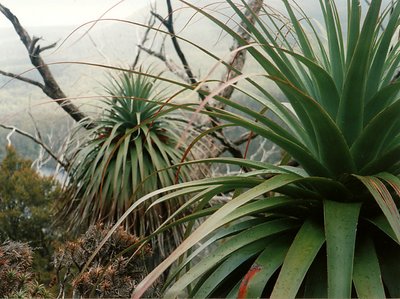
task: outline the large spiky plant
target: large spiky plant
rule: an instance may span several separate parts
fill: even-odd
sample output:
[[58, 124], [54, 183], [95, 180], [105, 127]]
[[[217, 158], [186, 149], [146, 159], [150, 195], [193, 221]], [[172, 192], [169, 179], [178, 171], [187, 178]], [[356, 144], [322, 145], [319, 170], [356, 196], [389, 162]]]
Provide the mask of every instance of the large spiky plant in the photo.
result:
[[[157, 91], [156, 80], [140, 74], [125, 73], [111, 77], [109, 84], [105, 88], [109, 96], [104, 101], [102, 114], [95, 120], [93, 128], [89, 132], [85, 132], [86, 140], [74, 152], [69, 174], [70, 178], [68, 189], [68, 195], [61, 210], [60, 218], [69, 221], [74, 228], [82, 229], [98, 222], [107, 223], [113, 223], [123, 215], [128, 208], [140, 197], [155, 190], [174, 184], [176, 179], [175, 172], [169, 167], [181, 161], [183, 155], [181, 138], [182, 126], [178, 116], [172, 117], [174, 108], [163, 107], [164, 99]], [[136, 210], [125, 219], [124, 224], [131, 232], [141, 237], [146, 236], [158, 228], [167, 217], [183, 203], [182, 197], [178, 197], [157, 207], [146, 214], [146, 207]], [[161, 235], [157, 240], [156, 251], [163, 253], [166, 246], [170, 247], [181, 239], [182, 233], [178, 226], [165, 238]], [[179, 180], [187, 180], [187, 172], [180, 174]]]
[[[204, 93], [206, 100], [211, 97], [230, 107], [232, 112], [207, 106], [202, 112], [253, 132], [277, 144], [299, 163], [300, 167], [278, 166], [249, 160], [228, 158], [210, 159], [206, 162], [235, 164], [252, 170], [241, 175], [205, 179], [177, 185], [146, 195], [130, 208], [134, 210], [150, 199], [164, 192], [172, 192], [158, 199], [153, 208], [183, 193], [194, 195], [177, 214], [190, 207], [195, 211], [183, 221], [204, 217], [208, 218], [184, 240], [181, 245], [140, 284], [133, 295], [139, 297], [160, 274], [175, 262], [179, 261], [166, 285], [165, 297], [175, 297], [182, 293], [190, 297], [269, 297], [273, 298], [322, 297], [346, 298], [355, 297], [400, 297], [400, 217], [399, 213], [400, 173], [400, 84], [397, 73], [400, 60], [397, 32], [400, 13], [400, 1], [393, 1], [388, 8], [382, 8], [382, 1], [375, 0], [363, 11], [359, 0], [347, 0], [347, 16], [340, 16], [335, 1], [315, 0], [315, 6], [319, 5], [323, 18], [321, 26], [309, 18], [295, 2], [282, 0], [288, 22], [279, 18], [266, 7], [253, 25], [247, 18], [240, 6], [249, 9], [245, 1], [226, 1], [241, 21], [245, 23], [253, 40], [248, 43], [224, 22], [187, 2], [181, 1], [212, 21], [244, 47], [263, 70], [263, 75], [277, 85], [288, 103], [282, 103], [262, 84], [248, 76], [237, 77], [246, 79], [258, 92], [246, 93], [255, 102], [268, 108], [276, 117], [271, 118], [231, 100]], [[216, 195], [233, 191], [231, 200], [224, 205], [208, 207], [206, 203]], [[209, 250], [203, 259], [194, 258]]]

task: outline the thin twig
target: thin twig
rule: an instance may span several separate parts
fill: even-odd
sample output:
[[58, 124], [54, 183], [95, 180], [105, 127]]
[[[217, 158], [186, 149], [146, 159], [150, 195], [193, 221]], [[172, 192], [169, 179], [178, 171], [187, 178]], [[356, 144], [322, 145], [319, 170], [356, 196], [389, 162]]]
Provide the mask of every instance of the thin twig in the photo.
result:
[[34, 85], [42, 89], [46, 88], [45, 87], [43, 84], [37, 81], [24, 77], [20, 75], [8, 72], [7, 72], [0, 70], [0, 74], [4, 76], [10, 77], [14, 79], [15, 79], [28, 83], [32, 85]]
[[139, 50], [140, 49], [144, 52], [152, 56], [157, 58], [163, 62], [166, 66], [170, 72], [174, 74], [180, 78], [185, 81], [189, 81], [186, 72], [177, 65], [173, 60], [166, 57], [166, 56], [161, 50], [157, 52], [149, 48], [139, 45], [138, 46]]
[[63, 161], [60, 160], [53, 152], [41, 139], [37, 138], [29, 133], [19, 129], [14, 126], [4, 125], [5, 124], [0, 124], [0, 128], [1, 127], [5, 129], [10, 130], [30, 139], [40, 146], [58, 163], [65, 169], [68, 169], [68, 164]]
[[144, 46], [148, 40], [149, 39], [148, 37], [156, 21], [156, 19], [152, 14], [147, 23], [147, 27], [144, 33], [141, 41], [140, 44], [137, 45], [138, 50], [135, 58], [133, 63], [131, 67], [132, 70], [136, 69], [137, 66], [139, 62], [141, 53], [143, 50], [141, 46], [142, 45]]
[[183, 66], [191, 84], [197, 84], [197, 82], [189, 64], [184, 53], [181, 48], [177, 38], [176, 35], [174, 27], [173, 18], [173, 12], [172, 5], [170, 0], [166, 0], [168, 12], [168, 15], [166, 19], [161, 16], [155, 12], [153, 11], [150, 13], [154, 16], [166, 27], [169, 33], [175, 50]]

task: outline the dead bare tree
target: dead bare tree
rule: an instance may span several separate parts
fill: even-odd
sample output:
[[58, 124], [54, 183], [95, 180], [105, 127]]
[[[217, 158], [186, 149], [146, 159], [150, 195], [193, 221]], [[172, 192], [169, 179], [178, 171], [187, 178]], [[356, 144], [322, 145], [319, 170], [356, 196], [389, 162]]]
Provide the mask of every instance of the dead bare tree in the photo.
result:
[[[144, 42], [139, 45], [140, 49], [150, 55], [164, 62], [168, 69], [186, 82], [195, 86], [199, 84], [185, 55], [181, 47], [175, 32], [173, 15], [174, 11], [170, 0], [166, 0], [167, 12], [167, 17], [163, 17], [153, 9], [150, 13], [167, 29], [175, 51], [181, 62], [182, 68], [171, 59], [167, 57], [163, 51], [156, 51], [150, 47], [147, 47]], [[216, 157], [227, 151], [234, 157], [243, 158], [243, 155], [239, 147], [241, 145], [249, 140], [249, 138], [255, 138], [256, 134], [249, 133], [242, 135], [237, 140], [232, 140], [226, 137], [223, 130], [220, 129], [210, 134], [221, 143], [210, 155]], [[228, 62], [228, 67], [221, 80], [220, 86], [231, 80], [241, 73], [244, 67], [246, 60], [246, 49], [243, 45], [235, 41], [230, 49], [233, 55]], [[254, 25], [256, 18], [259, 14], [263, 5], [263, 0], [248, 0], [247, 7], [245, 14], [250, 24]], [[243, 43], [251, 43], [251, 38], [248, 30], [249, 25], [244, 22], [240, 22], [237, 32], [242, 38]], [[230, 98], [234, 91], [234, 84], [230, 84], [223, 88], [219, 96], [226, 98]], [[226, 107], [222, 104], [214, 101], [212, 104], [214, 108], [223, 109]], [[219, 120], [215, 118], [211, 118], [211, 123], [213, 127], [219, 126]], [[204, 124], [194, 124], [195, 128], [204, 128]], [[150, 30], [146, 30], [146, 37], [150, 32]], [[204, 99], [203, 95], [199, 94], [200, 98]], [[148, 29], [152, 25], [149, 22]], [[147, 37], [142, 40], [147, 41]], [[161, 49], [165, 48], [161, 45]]]
[[[88, 116], [84, 113], [75, 105], [70, 101], [55, 79], [50, 69], [41, 56], [42, 52], [55, 47], [56, 43], [42, 47], [39, 43], [40, 38], [33, 36], [31, 37], [25, 28], [21, 24], [16, 16], [4, 5], [0, 4], [0, 11], [11, 23], [20, 39], [27, 51], [31, 63], [36, 69], [42, 78], [43, 82], [36, 81], [21, 75], [0, 70], [0, 75], [6, 76], [32, 85], [40, 88], [46, 95], [52, 99], [77, 122], [88, 119]], [[10, 125], [0, 124], [0, 127], [10, 130], [28, 138], [40, 146], [39, 157], [37, 160], [43, 163], [44, 155], [46, 153], [56, 161], [64, 169], [68, 169], [68, 161], [50, 145], [46, 144], [41, 135], [36, 124], [34, 124], [35, 130], [35, 134], [31, 134]], [[83, 127], [89, 129], [93, 126], [91, 122], [86, 121], [82, 123]]]
[[[41, 52], [53, 48], [57, 45], [54, 43], [50, 45], [42, 47], [38, 44], [41, 38], [35, 37], [31, 37], [25, 29], [20, 23], [17, 17], [6, 7], [0, 4], [0, 12], [10, 21], [25, 47], [28, 52], [28, 56], [32, 64], [38, 71], [43, 81], [43, 83], [25, 77], [20, 75], [0, 70], [0, 74], [10, 77], [35, 86], [40, 88], [47, 96], [56, 101], [61, 107], [65, 111], [77, 122], [87, 118], [87, 116], [75, 105], [70, 101], [55, 79], [48, 65], [44, 61], [41, 56]], [[84, 126], [88, 128], [91, 126], [89, 122], [85, 122]]]

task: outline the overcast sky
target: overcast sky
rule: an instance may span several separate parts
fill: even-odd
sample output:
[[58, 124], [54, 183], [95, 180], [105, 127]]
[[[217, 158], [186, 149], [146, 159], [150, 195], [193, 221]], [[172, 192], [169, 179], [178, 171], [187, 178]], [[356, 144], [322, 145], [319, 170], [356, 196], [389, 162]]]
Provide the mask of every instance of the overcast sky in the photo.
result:
[[[137, 10], [148, 4], [151, 0], [61, 0], [0, 0], [0, 4], [9, 8], [19, 19], [23, 26], [74, 25], [79, 25], [98, 18], [109, 9], [113, 9], [105, 15], [105, 17], [114, 18], [123, 18], [131, 15]], [[0, 13], [0, 27], [10, 26], [9, 21]], [[116, 4], [117, 6], [112, 8]]]
[[[125, 18], [132, 15], [138, 10], [149, 4], [152, 1], [158, 0], [0, 0], [0, 4], [10, 8], [13, 13], [18, 17], [23, 26], [46, 26], [69, 25], [81, 25], [86, 22], [95, 20], [108, 10], [112, 9], [103, 17], [108, 18]], [[297, 2], [308, 12], [316, 12], [320, 13], [318, 0], [302, 0]], [[335, 0], [341, 14], [345, 14], [346, 0]], [[0, 27], [11, 26], [8, 20], [0, 13]], [[268, 4], [282, 4], [282, 0], [268, 0]], [[364, 5], [369, 1], [365, 0], [360, 2]], [[391, 0], [383, 0], [384, 5]], [[193, 0], [194, 3], [201, 2], [201, 0]]]

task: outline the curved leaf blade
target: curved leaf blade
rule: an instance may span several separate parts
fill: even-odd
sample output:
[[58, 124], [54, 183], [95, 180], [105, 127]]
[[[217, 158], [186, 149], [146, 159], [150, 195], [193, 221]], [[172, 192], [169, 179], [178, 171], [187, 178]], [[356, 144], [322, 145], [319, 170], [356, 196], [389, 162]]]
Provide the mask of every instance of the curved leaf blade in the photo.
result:
[[377, 27], [382, 0], [377, 0], [371, 2], [356, 46], [345, 78], [342, 97], [340, 103], [337, 118], [337, 123], [342, 131], [349, 146], [351, 146], [362, 130], [364, 121], [365, 90], [366, 88], [369, 63], [373, 45], [373, 41]]
[[269, 280], [276, 271], [282, 264], [290, 246], [290, 240], [286, 237], [280, 237], [268, 243], [264, 250], [259, 256], [254, 263], [246, 276], [242, 282], [240, 287], [242, 298], [260, 298], [265, 287], [265, 286]]
[[324, 200], [324, 215], [326, 242], [327, 249], [328, 283], [328, 297], [333, 298], [351, 298], [353, 267], [356, 233], [361, 203], [356, 203], [340, 202]]
[[204, 222], [186, 239], [182, 243], [176, 250], [159, 265], [140, 283], [132, 294], [132, 298], [140, 298], [143, 294], [166, 269], [183, 254], [198, 242], [221, 225], [221, 219], [222, 219], [239, 207], [259, 196], [280, 187], [291, 183], [297, 180], [300, 177], [293, 175], [278, 175], [269, 180], [266, 181], [236, 197], [226, 204]]
[[[258, 253], [263, 250], [268, 242], [264, 239], [260, 240], [244, 246], [233, 253], [213, 272], [209, 275], [204, 283], [202, 283], [195, 293], [191, 295], [191, 297], [198, 298], [210, 298], [214, 290], [227, 279], [228, 276], [237, 268]], [[196, 265], [195, 268], [203, 267], [203, 263], [200, 265]]]
[[278, 278], [271, 295], [271, 298], [295, 298], [298, 291], [308, 270], [325, 241], [324, 233], [322, 227], [318, 224], [311, 220], [307, 220], [300, 229], [288, 251]]
[[[358, 168], [362, 168], [368, 162], [377, 158], [388, 149], [388, 146], [393, 139], [393, 136], [399, 135], [400, 123], [400, 101], [397, 101], [389, 106], [378, 114], [376, 117], [371, 120], [360, 135], [356, 139], [351, 149], [351, 152]], [[379, 135], [379, 139], [375, 137]]]
[[[299, 224], [295, 222], [282, 219], [270, 221], [256, 226], [245, 231], [230, 239], [220, 246], [194, 267], [193, 267], [186, 273], [164, 294], [165, 298], [174, 298], [183, 290], [207, 271], [230, 254], [257, 240], [263, 239], [269, 236], [281, 233], [294, 228]], [[260, 252], [263, 249], [258, 247]], [[213, 282], [208, 282], [211, 286]], [[206, 292], [206, 289], [202, 291]]]
[[366, 186], [373, 197], [378, 204], [393, 230], [398, 242], [400, 242], [400, 214], [398, 209], [390, 193], [385, 186], [378, 178], [370, 176], [370, 177], [364, 176], [366, 177], [360, 176], [354, 176], [357, 178]]
[[357, 294], [361, 298], [385, 298], [385, 293], [384, 288], [381, 277], [381, 272], [377, 255], [372, 239], [365, 237], [360, 241], [358, 242], [355, 254], [354, 263], [353, 279]]

